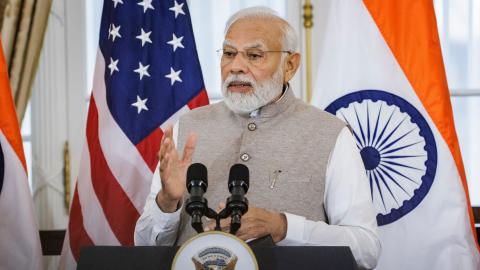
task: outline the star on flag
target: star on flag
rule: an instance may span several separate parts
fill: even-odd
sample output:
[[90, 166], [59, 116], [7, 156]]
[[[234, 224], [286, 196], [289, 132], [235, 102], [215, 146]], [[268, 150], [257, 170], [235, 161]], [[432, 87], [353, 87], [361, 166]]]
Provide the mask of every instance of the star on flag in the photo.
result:
[[141, 62], [139, 62], [139, 67], [133, 71], [139, 74], [140, 81], [141, 80], [142, 80], [144, 76], [146, 76], [150, 77], [150, 75], [148, 71], [148, 67], [149, 69], [150, 65], [143, 66]]
[[155, 9], [152, 4], [152, 1], [154, 0], [144, 0], [140, 2], [138, 2], [138, 5], [143, 6], [144, 12], [145, 14], [147, 10], [150, 9], [154, 10]]
[[142, 44], [142, 48], [148, 41], [148, 43], [152, 43], [152, 39], [151, 41], [150, 36], [152, 32], [153, 31], [145, 32], [143, 28], [141, 28], [141, 34], [135, 37], [140, 40], [141, 40]]
[[122, 4], [123, 4], [123, 1], [121, 0], [112, 0], [114, 4], [114, 8], [116, 8], [119, 3]]
[[166, 43], [169, 44], [173, 46], [173, 51], [177, 51], [175, 50], [180, 47], [180, 48], [184, 48], [183, 44], [181, 43], [183, 39], [183, 36], [182, 36], [178, 38], [177, 37], [173, 32], [172, 36], [173, 34], [172, 40]]
[[114, 42], [116, 37], [122, 38], [121, 37], [123, 36], [121, 36], [119, 31], [121, 26], [116, 26], [112, 23], [110, 26], [109, 37], [111, 36], [112, 37], [112, 41]]
[[108, 67], [110, 70], [110, 75], [111, 75], [116, 71], [118, 72], [119, 70], [117, 66], [117, 65], [119, 61], [119, 59], [115, 60], [112, 60], [114, 59], [110, 57], [110, 65], [109, 63]]
[[137, 95], [137, 100], [136, 102], [131, 104], [132, 106], [137, 108], [137, 114], [140, 114], [141, 111], [144, 110], [148, 111], [148, 109], [146, 105], [148, 98], [142, 99]]
[[175, 71], [171, 66], [170, 70], [170, 74], [165, 75], [165, 77], [170, 79], [171, 80], [171, 84], [173, 87], [173, 85], [176, 81], [181, 82], [182, 82], [181, 78], [180, 77], [180, 72], [181, 74], [182, 70]]
[[185, 15], [184, 10], [183, 12], [183, 7], [184, 3], [180, 4], [175, 0], [174, 2], [174, 6], [168, 9], [170, 10], [174, 12], [175, 12], [175, 17], [176, 19], [178, 15], [181, 14]]

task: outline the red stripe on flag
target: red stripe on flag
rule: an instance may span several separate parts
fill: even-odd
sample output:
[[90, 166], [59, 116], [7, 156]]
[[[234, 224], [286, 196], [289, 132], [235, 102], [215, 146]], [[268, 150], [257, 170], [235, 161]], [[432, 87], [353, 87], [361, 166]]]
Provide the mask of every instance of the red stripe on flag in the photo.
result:
[[153, 173], [159, 161], [157, 155], [159, 151], [160, 147], [160, 143], [163, 136], [163, 131], [159, 128], [151, 133], [139, 143], [136, 146], [136, 147], [144, 160], [151, 170]]
[[[138, 151], [153, 173], [158, 163], [158, 159], [157, 155], [160, 148], [160, 143], [163, 136], [163, 131], [159, 128], [158, 128], [136, 145]], [[202, 91], [196, 96], [187, 104], [190, 110], [199, 107], [204, 106], [209, 104], [209, 99], [206, 90], [202, 88]]]
[[[133, 236], [136, 222], [140, 216], [135, 207], [112, 173], [105, 159], [98, 136], [98, 113], [94, 99], [92, 96], [88, 118], [87, 129], [87, 139], [91, 160], [91, 176], [93, 187], [105, 214], [107, 220], [112, 230], [119, 241], [123, 245], [133, 245], [134, 241]], [[135, 179], [130, 180], [135, 181]]]
[[78, 262], [81, 247], [88, 246], [92, 246], [93, 242], [85, 230], [83, 223], [83, 216], [81, 210], [78, 193], [78, 188], [76, 185], [70, 213], [69, 225], [68, 229], [69, 235], [70, 247], [73, 255], [76, 261]]
[[204, 106], [209, 104], [209, 99], [207, 93], [205, 89], [201, 89], [203, 90], [196, 96], [191, 100], [188, 102], [188, 106], [191, 110], [195, 108]]

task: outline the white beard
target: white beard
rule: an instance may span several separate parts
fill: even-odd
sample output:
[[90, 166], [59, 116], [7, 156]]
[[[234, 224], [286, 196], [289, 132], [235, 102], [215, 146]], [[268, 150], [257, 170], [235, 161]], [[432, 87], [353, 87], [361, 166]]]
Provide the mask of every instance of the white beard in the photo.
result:
[[[222, 84], [222, 93], [224, 97], [224, 101], [228, 108], [237, 114], [248, 114], [268, 104], [281, 95], [283, 88], [283, 69], [280, 68], [273, 74], [272, 78], [261, 83], [258, 83], [247, 75], [241, 74], [236, 75], [232, 74], [229, 75]], [[253, 91], [248, 93], [228, 92], [228, 85], [234, 81], [238, 81], [248, 83], [253, 87]]]

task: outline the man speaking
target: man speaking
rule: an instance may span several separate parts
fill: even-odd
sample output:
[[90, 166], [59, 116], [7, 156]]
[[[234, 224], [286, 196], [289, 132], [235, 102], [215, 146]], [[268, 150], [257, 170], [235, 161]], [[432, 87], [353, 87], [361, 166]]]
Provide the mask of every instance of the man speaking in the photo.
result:
[[335, 117], [296, 98], [288, 83], [300, 65], [300, 55], [297, 51], [297, 37], [292, 27], [269, 8], [254, 7], [242, 10], [233, 15], [227, 22], [223, 47], [220, 51], [223, 101], [218, 103], [191, 111], [181, 118], [178, 125], [178, 145], [173, 140], [173, 128], [169, 126], [164, 135], [159, 153], [161, 181], [155, 181], [143, 213], [137, 223], [135, 234], [135, 245], [168, 245], [181, 244], [195, 234], [188, 217], [183, 210], [183, 200], [186, 190], [186, 170], [193, 161], [207, 165], [209, 178], [209, 188], [205, 196], [211, 205], [219, 205], [228, 195], [227, 182], [229, 168], [236, 163], [242, 163], [250, 169], [249, 210], [242, 218], [242, 225], [235, 235], [244, 240], [271, 235], [276, 245], [302, 245], [349, 246], [359, 266], [363, 268], [375, 268], [380, 251], [376, 220], [364, 167], [353, 137], [345, 123]]

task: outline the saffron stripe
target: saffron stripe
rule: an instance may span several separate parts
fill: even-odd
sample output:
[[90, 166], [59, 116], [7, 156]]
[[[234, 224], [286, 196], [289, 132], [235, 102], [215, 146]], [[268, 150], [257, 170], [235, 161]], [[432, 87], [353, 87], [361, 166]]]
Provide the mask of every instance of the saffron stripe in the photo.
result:
[[[10, 86], [8, 72], [6, 62], [3, 53], [0, 53], [0, 122], [0, 131], [2, 131], [6, 138], [9, 143], [20, 160], [22, 164], [25, 171], [26, 171], [26, 163], [23, 148], [23, 144], [20, 132], [20, 129], [14, 104], [12, 96], [12, 92]], [[2, 43], [0, 39], [0, 46], [2, 46]]]

